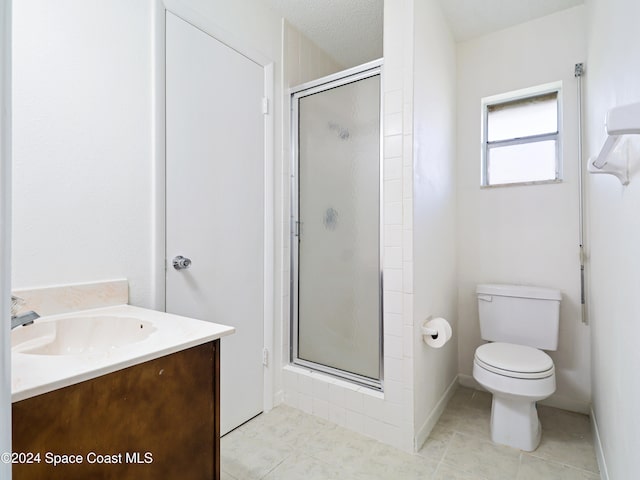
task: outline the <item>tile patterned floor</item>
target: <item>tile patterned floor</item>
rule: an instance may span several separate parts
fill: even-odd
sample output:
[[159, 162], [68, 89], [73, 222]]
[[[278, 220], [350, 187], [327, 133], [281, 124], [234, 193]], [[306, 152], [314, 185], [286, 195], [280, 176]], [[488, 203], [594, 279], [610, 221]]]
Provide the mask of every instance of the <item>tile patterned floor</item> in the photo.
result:
[[460, 387], [454, 395], [426, 443], [417, 454], [408, 454], [290, 407], [280, 406], [258, 417], [223, 437], [221, 444], [222, 480], [414, 480], [600, 480], [594, 450], [589, 420], [586, 416], [543, 406], [538, 407], [543, 429], [542, 442], [535, 452], [527, 453], [514, 449], [493, 444], [489, 439], [489, 424], [491, 400], [490, 394]]

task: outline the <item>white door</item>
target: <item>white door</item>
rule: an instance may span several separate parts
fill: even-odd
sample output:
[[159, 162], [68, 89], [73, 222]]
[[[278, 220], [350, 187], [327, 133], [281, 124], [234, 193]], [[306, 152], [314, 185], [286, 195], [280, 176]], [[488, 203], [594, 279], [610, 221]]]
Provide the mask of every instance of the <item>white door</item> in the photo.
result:
[[[261, 412], [263, 408], [263, 368], [262, 361], [264, 317], [264, 116], [262, 112], [262, 100], [264, 93], [264, 71], [262, 67], [167, 11], [166, 41], [166, 308], [168, 312], [233, 326], [237, 333], [221, 340], [221, 434], [226, 433]], [[175, 256], [190, 258], [190, 268], [176, 270], [171, 263]]]

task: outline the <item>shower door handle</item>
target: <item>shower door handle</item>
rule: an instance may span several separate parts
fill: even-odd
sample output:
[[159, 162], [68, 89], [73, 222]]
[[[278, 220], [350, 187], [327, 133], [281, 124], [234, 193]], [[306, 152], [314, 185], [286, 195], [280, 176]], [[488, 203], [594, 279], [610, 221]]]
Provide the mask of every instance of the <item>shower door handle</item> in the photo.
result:
[[182, 256], [175, 256], [172, 262], [173, 266], [176, 270], [180, 270], [189, 268], [191, 264], [192, 263], [190, 259]]

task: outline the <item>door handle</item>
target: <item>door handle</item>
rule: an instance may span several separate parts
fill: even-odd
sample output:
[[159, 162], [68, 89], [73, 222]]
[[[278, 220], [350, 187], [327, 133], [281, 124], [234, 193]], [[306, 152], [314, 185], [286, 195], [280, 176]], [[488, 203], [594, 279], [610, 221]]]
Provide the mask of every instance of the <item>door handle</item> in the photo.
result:
[[172, 260], [173, 266], [176, 270], [180, 270], [189, 268], [191, 264], [192, 263], [190, 259], [179, 255], [179, 256], [174, 257], [173, 262]]

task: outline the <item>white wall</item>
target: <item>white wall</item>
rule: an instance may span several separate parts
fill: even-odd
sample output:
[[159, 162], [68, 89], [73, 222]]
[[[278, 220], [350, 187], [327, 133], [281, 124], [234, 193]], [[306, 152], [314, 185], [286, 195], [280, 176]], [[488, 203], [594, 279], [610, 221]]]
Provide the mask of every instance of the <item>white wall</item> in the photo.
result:
[[[279, 66], [281, 57], [281, 18], [259, 0], [162, 0], [168, 9], [182, 16], [193, 16], [197, 22], [208, 27], [209, 31], [215, 31], [222, 41], [241, 51], [273, 61]], [[280, 72], [278, 68], [276, 73], [277, 85], [280, 80]], [[275, 91], [279, 100], [279, 92]]]
[[[289, 105], [288, 89], [340, 71], [355, 65], [344, 66], [338, 62], [292, 25], [284, 18], [282, 22], [283, 76], [283, 83], [285, 95], [284, 104]], [[289, 139], [288, 129], [285, 136], [285, 140]]]
[[[10, 228], [11, 214], [10, 210], [11, 168], [11, 2], [7, 0], [0, 0], [0, 183], [0, 310], [3, 319], [8, 318], [10, 306], [9, 300], [10, 294]], [[10, 327], [8, 322], [3, 322], [0, 326], [0, 452], [11, 452], [11, 409], [9, 409], [11, 394], [10, 333]], [[0, 462], [0, 478], [11, 479], [11, 463]]]
[[[160, 1], [92, 0], [62, 0], [53, 4], [44, 0], [15, 1], [14, 136], [14, 217], [13, 288], [19, 288], [127, 277], [130, 282], [130, 302], [141, 306], [162, 308], [163, 277], [158, 256], [163, 252], [162, 219], [157, 217], [158, 195], [162, 193], [161, 152], [156, 150], [163, 142], [156, 124], [158, 108], [155, 88], [162, 87], [156, 53], [163, 50], [157, 46], [155, 11], [163, 8]], [[279, 63], [280, 58], [280, 18], [256, 0], [233, 1], [166, 0], [168, 8], [186, 13], [222, 34], [228, 42]], [[279, 95], [276, 91], [275, 110], [280, 115]]]
[[[615, 177], [604, 175], [590, 175], [588, 179], [590, 214], [589, 222], [591, 282], [590, 289], [590, 305], [592, 329], [593, 410], [601, 442], [599, 446], [606, 462], [606, 471], [602, 463], [603, 478], [626, 480], [640, 478], [640, 459], [637, 452], [640, 447], [640, 416], [637, 411], [640, 397], [640, 378], [637, 373], [637, 367], [640, 363], [640, 350], [637, 345], [640, 332], [639, 314], [640, 310], [640, 256], [637, 249], [640, 244], [640, 225], [638, 221], [640, 201], [640, 157], [630, 161], [630, 184], [624, 188]], [[637, 53], [640, 4], [635, 0], [591, 0], [587, 2], [589, 23], [588, 56], [586, 64], [586, 104], [587, 120], [586, 155], [597, 155], [604, 139], [604, 120], [607, 110], [612, 107], [640, 101], [640, 57]]]
[[[406, 268], [413, 271], [413, 282], [405, 286], [405, 291], [413, 294], [414, 392], [414, 426], [420, 443], [437, 420], [445, 403], [438, 405], [457, 376], [457, 338], [458, 334], [457, 315], [456, 236], [456, 121], [456, 45], [436, 1], [414, 1], [413, 151], [413, 262]], [[445, 317], [451, 324], [455, 336], [442, 349], [431, 349], [423, 343], [420, 328], [428, 315]], [[405, 193], [410, 198], [411, 191]]]
[[[550, 353], [556, 365], [557, 391], [547, 402], [567, 409], [588, 412], [590, 399], [589, 328], [581, 324], [579, 273], [577, 123], [577, 85], [574, 75], [574, 64], [585, 61], [586, 49], [584, 7], [580, 6], [459, 44], [458, 49], [458, 119], [457, 134], [458, 156], [458, 255], [459, 288], [458, 297], [459, 319], [459, 367], [462, 383], [471, 383], [474, 350], [481, 342], [474, 288], [479, 283], [509, 283], [547, 286], [562, 290], [559, 349]], [[562, 146], [563, 182], [558, 184], [480, 188], [481, 97], [562, 80]]]
[[127, 277], [131, 285], [131, 303], [150, 306], [153, 286], [150, 280], [151, 262], [152, 178], [151, 81], [151, 1], [103, 0], [90, 1], [62, 0], [54, 3], [44, 0], [14, 1], [14, 67], [13, 71], [14, 131], [14, 157], [13, 288], [82, 282]]

